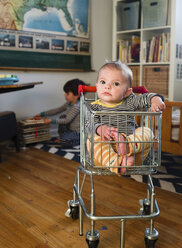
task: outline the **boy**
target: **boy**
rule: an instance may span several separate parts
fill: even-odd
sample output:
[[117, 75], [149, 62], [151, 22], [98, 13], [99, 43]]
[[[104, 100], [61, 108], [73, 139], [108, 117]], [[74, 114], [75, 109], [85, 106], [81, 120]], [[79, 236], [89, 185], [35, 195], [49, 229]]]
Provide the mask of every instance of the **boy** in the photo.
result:
[[67, 145], [71, 146], [78, 145], [80, 142], [80, 102], [78, 92], [78, 88], [79, 84], [86, 85], [82, 80], [78, 79], [72, 79], [65, 83], [63, 87], [66, 103], [61, 106], [57, 108], [42, 112], [39, 114], [35, 116], [38, 117], [43, 117], [50, 116], [58, 114], [60, 114], [59, 118], [49, 118], [44, 121], [48, 124], [49, 123], [57, 124], [59, 125], [58, 130], [59, 135], [59, 139], [55, 140], [55, 145], [59, 143], [59, 145]]
[[[121, 115], [119, 117], [113, 114], [110, 119], [108, 116], [102, 116], [102, 121], [99, 116], [95, 116], [94, 123], [95, 123], [94, 150], [94, 162], [96, 166], [131, 166], [134, 164], [134, 152], [136, 153], [135, 160], [135, 164], [140, 164], [142, 159], [146, 157], [150, 149], [150, 144], [146, 142], [142, 144], [136, 142], [137, 141], [145, 141], [153, 139], [153, 132], [148, 128], [137, 128], [137, 124], [133, 116], [129, 115], [125, 118]], [[151, 107], [152, 111], [159, 111], [164, 109], [165, 105], [162, 97], [154, 93], [150, 93], [136, 96], [132, 91], [132, 71], [124, 64], [119, 61], [115, 62], [109, 62], [103, 65], [99, 71], [96, 86], [99, 100], [91, 103], [91, 109], [95, 111], [135, 111], [138, 109]], [[123, 173], [127, 170], [123, 167], [119, 170], [112, 167], [111, 171], [118, 173]], [[115, 140], [117, 144], [112, 144], [112, 146], [105, 142], [107, 140]], [[87, 142], [88, 150], [90, 150], [89, 144]], [[130, 143], [124, 143], [124, 141], [128, 141]], [[134, 141], [133, 143], [129, 141]]]

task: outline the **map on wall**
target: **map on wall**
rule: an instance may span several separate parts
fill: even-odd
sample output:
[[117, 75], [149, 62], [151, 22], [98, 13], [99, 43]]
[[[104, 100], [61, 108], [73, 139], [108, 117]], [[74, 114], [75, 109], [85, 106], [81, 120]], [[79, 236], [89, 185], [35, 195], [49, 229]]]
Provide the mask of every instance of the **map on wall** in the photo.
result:
[[0, 29], [35, 32], [52, 33], [56, 34], [87, 38], [89, 37], [89, 27], [88, 23], [89, 9], [89, 0], [0, 0]]

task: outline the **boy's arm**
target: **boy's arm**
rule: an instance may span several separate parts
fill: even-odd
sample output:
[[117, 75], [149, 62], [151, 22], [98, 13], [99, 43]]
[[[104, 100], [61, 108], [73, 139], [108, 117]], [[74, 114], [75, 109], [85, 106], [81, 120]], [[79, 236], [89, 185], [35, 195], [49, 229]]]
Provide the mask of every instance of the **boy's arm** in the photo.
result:
[[55, 115], [61, 113], [66, 110], [67, 106], [67, 103], [65, 103], [65, 104], [57, 108], [51, 109], [47, 111], [39, 113], [42, 114], [40, 115], [44, 117], [45, 116], [50, 116]]
[[[34, 116], [35, 120], [37, 118], [50, 116], [58, 114], [64, 112], [66, 109], [67, 104], [65, 102], [65, 104], [57, 108], [52, 109], [47, 111], [42, 112]], [[56, 124], [56, 118], [51, 118], [47, 119], [44, 119], [48, 121], [47, 122], [46, 124], [51, 123]]]
[[80, 108], [78, 106], [74, 105], [73, 105], [66, 114], [64, 118], [57, 118], [56, 121], [57, 124], [67, 124], [71, 123], [76, 116], [80, 114]]

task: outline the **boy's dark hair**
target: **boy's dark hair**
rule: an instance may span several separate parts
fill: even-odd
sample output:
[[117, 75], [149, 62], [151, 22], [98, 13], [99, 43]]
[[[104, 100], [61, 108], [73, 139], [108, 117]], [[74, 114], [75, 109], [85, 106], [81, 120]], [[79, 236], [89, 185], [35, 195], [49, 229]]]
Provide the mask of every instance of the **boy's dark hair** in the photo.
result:
[[88, 85], [81, 80], [79, 79], [73, 79], [68, 81], [67, 81], [63, 87], [63, 89], [65, 93], [72, 92], [74, 96], [78, 95], [78, 86], [81, 85]]

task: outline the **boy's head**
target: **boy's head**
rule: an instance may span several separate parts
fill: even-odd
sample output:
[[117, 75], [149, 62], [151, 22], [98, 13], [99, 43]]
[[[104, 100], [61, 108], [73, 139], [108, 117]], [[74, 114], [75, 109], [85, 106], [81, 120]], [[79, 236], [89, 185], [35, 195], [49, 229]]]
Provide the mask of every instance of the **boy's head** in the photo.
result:
[[63, 89], [65, 93], [65, 97], [66, 101], [72, 104], [73, 104], [79, 99], [78, 90], [78, 86], [81, 85], [86, 85], [82, 80], [78, 79], [74, 79], [67, 81], [63, 87]]
[[125, 97], [126, 97], [131, 94], [132, 90], [131, 86], [133, 77], [132, 72], [129, 68], [129, 67], [119, 61], [115, 61], [113, 62], [109, 62], [103, 65], [100, 69], [98, 73], [98, 77], [97, 82], [96, 84], [98, 97], [105, 103], [108, 104], [113, 104], [118, 103]]

